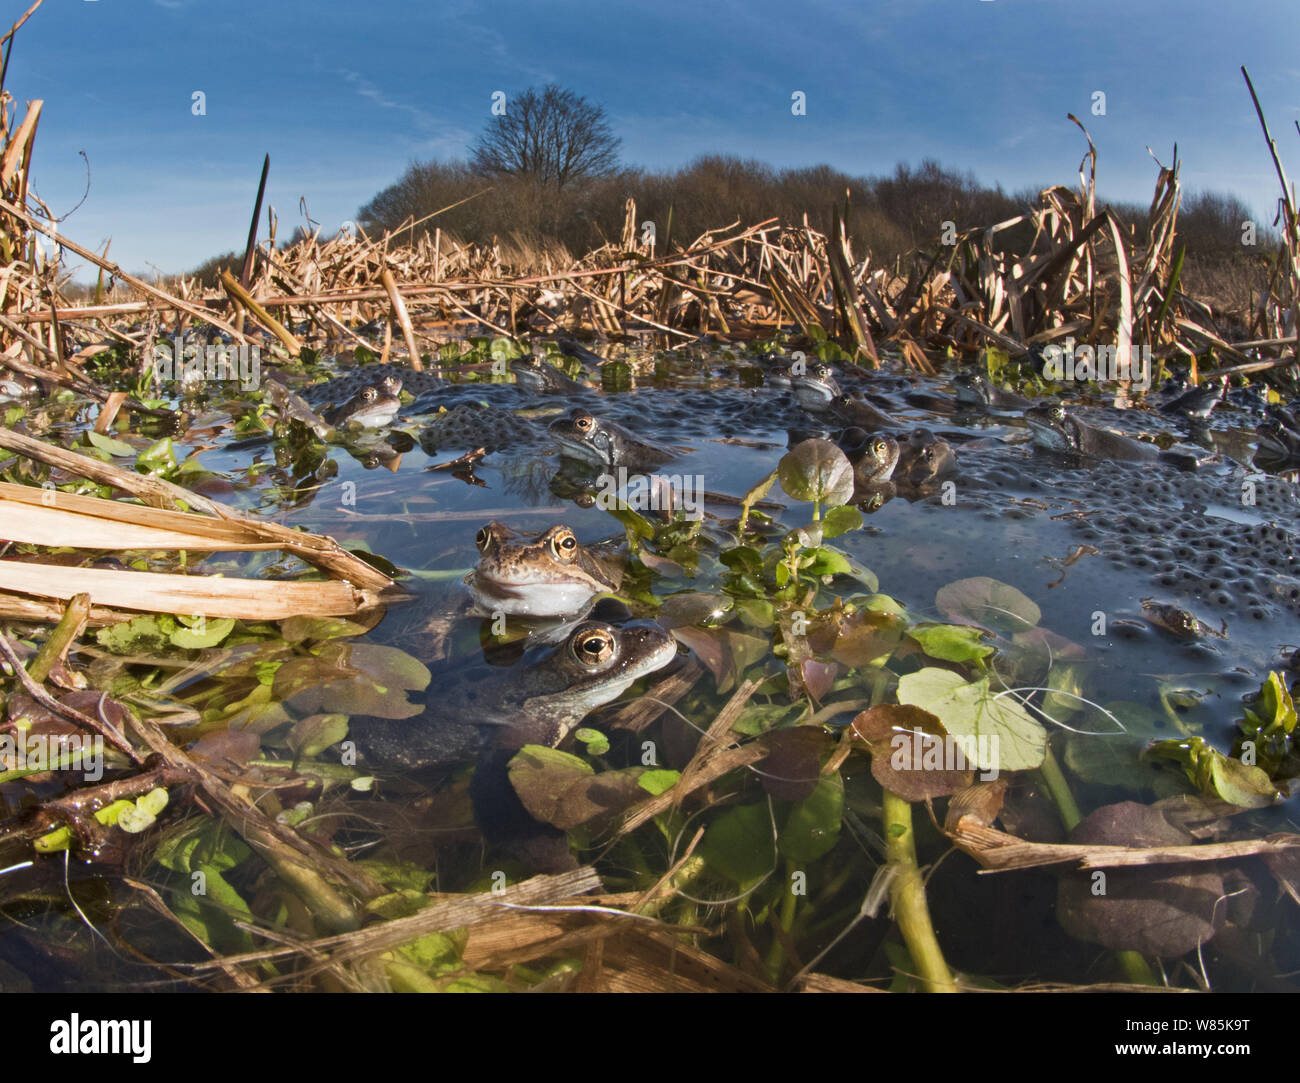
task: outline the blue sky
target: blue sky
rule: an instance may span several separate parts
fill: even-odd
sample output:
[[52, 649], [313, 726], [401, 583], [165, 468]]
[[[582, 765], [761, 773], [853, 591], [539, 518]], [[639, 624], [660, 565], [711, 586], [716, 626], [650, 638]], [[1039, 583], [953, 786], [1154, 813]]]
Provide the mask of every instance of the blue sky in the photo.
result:
[[[929, 156], [1009, 189], [1074, 182], [1085, 143], [1065, 114], [1080, 116], [1098, 144], [1101, 194], [1123, 200], [1149, 200], [1156, 169], [1146, 147], [1167, 164], [1178, 142], [1185, 188], [1234, 191], [1265, 221], [1271, 221], [1278, 186], [1238, 66], [1248, 66], [1291, 176], [1300, 181], [1300, 58], [1300, 4], [1293, 0], [874, 0], [534, 2], [265, 0], [49, 0], [19, 32], [5, 86], [20, 100], [45, 99], [33, 167], [36, 192], [61, 216], [82, 199], [90, 160], [90, 196], [61, 227], [72, 239], [96, 248], [112, 237], [112, 256], [129, 269], [174, 272], [243, 244], [263, 153], [273, 160], [268, 195], [285, 238], [301, 220], [300, 201], [329, 234], [416, 159], [459, 157], [488, 119], [492, 93], [555, 81], [605, 106], [628, 163], [672, 167], [704, 153], [731, 153], [786, 166], [828, 163], [852, 173], [879, 174]], [[791, 115], [791, 94], [806, 93], [807, 115]], [[1106, 93], [1106, 116], [1092, 116], [1093, 92]], [[193, 92], [206, 94], [206, 116], [192, 114]], [[7, 23], [27, 6], [18, 0]]]

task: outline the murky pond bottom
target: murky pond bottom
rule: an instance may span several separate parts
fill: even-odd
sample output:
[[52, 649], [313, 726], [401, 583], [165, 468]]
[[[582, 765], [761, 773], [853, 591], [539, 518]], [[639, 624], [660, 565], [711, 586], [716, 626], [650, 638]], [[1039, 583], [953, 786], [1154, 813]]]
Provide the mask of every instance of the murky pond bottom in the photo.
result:
[[[291, 435], [230, 439], [230, 413], [218, 397], [175, 440], [175, 460], [201, 463], [212, 495], [391, 561], [410, 597], [356, 623], [240, 630], [199, 652], [117, 642], [74, 657], [119, 693], [153, 691], [192, 712], [175, 737], [217, 763], [253, 765], [263, 810], [326, 846], [384, 890], [363, 909], [376, 920], [417, 913], [429, 892], [484, 891], [580, 863], [593, 865], [611, 899], [646, 899], [656, 919], [697, 928], [692, 944], [753, 981], [780, 986], [806, 972], [903, 987], [923, 967], [889, 915], [891, 845], [904, 829], [882, 786], [904, 793], [939, 950], [962, 981], [987, 987], [1134, 979], [1126, 944], [1176, 984], [1224, 989], [1286, 988], [1300, 961], [1293, 907], [1262, 860], [1110, 873], [1121, 916], [1089, 903], [1068, 864], [982, 874], [939, 828], [959, 792], [1003, 831], [1039, 844], [1064, 842], [1075, 818], [1112, 808], [1111, 822], [1080, 841], [1156, 846], [1293, 831], [1295, 808], [1251, 790], [1240, 722], [1271, 671], [1284, 672], [1299, 639], [1300, 586], [1292, 552], [1300, 517], [1290, 485], [1224, 459], [1189, 472], [1167, 464], [1075, 463], [1032, 447], [1022, 420], [916, 408], [890, 383], [844, 380], [889, 407], [905, 431], [927, 426], [954, 447], [959, 470], [944, 483], [866, 504], [859, 519], [800, 538], [788, 532], [813, 523], [813, 505], [775, 484], [755, 501], [749, 534], [738, 534], [739, 501], [806, 438], [835, 437], [844, 426], [768, 388], [738, 388], [721, 362], [711, 376], [581, 397], [577, 404], [681, 452], [655, 471], [702, 504], [702, 521], [611, 514], [585, 485], [564, 480], [553, 443], [500, 448], [468, 468], [442, 469], [465, 448], [422, 449], [418, 440], [431, 415], [401, 412], [396, 429], [352, 439], [350, 450]], [[212, 810], [178, 802], [154, 827], [96, 862], [58, 851], [1, 877], [0, 988], [220, 987], [222, 972], [202, 959], [265, 947], [258, 928], [311, 938], [329, 930]], [[370, 718], [416, 727], [438, 726], [466, 673], [525, 674], [540, 628], [469, 611], [464, 576], [480, 559], [474, 536], [490, 520], [528, 536], [562, 522], [584, 543], [632, 538], [620, 604], [598, 612], [615, 627], [653, 618], [674, 633], [681, 657], [587, 717], [550, 756], [496, 757], [496, 784], [474, 783], [476, 756], [415, 768], [356, 757]], [[585, 956], [571, 947], [504, 969], [449, 935], [401, 958], [427, 981], [488, 988], [561, 987]], [[892, 776], [881, 765], [905, 716], [881, 715], [871, 741], [849, 724], [868, 708], [926, 711], [953, 735], [1002, 740], [1001, 764], [915, 764]], [[517, 411], [539, 430], [576, 403], [486, 382], [449, 388], [444, 405], [478, 401]], [[191, 561], [196, 572], [300, 574], [298, 565], [270, 554]], [[11, 820], [45, 790], [11, 780], [0, 791]], [[260, 977], [290, 988], [329, 988], [329, 980], [288, 967]], [[1173, 423], [1152, 411], [1129, 411], [1127, 431], [1170, 433]], [[1202, 624], [1191, 636], [1158, 626], [1166, 608], [1192, 613]], [[82, 420], [55, 416], [43, 435], [75, 432]], [[701, 753], [711, 745], [733, 749], [734, 767]], [[912, 389], [944, 394], [946, 380], [911, 380]], [[1260, 485], [1258, 501], [1242, 502], [1243, 478]], [[1295, 773], [1289, 745], [1273, 777]], [[1094, 402], [1097, 424], [1115, 424], [1114, 412]], [[706, 771], [675, 805], [672, 789]], [[1159, 801], [1164, 835], [1145, 821]], [[0, 866], [31, 858], [10, 846]]]

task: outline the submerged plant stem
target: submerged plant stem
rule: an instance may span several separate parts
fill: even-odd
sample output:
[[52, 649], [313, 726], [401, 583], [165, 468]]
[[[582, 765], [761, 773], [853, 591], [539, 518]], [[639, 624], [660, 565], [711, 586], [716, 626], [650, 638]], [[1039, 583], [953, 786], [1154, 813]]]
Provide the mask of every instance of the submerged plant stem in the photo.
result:
[[1044, 760], [1039, 769], [1043, 777], [1052, 798], [1057, 807], [1063, 826], [1068, 833], [1083, 819], [1058, 762], [1055, 757], [1049, 741], [1047, 746]]
[[883, 789], [882, 817], [888, 858], [898, 871], [891, 889], [891, 900], [894, 917], [904, 941], [928, 992], [956, 992], [957, 988], [935, 936], [924, 892], [924, 880], [917, 864], [911, 805], [893, 792]]

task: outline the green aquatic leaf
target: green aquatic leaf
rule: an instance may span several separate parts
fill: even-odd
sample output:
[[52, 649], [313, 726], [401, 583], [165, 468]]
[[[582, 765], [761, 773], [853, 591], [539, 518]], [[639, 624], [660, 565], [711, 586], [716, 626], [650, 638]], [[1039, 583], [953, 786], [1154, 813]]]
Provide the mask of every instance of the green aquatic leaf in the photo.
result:
[[91, 430], [85, 430], [85, 436], [93, 447], [114, 457], [130, 457], [136, 454], [135, 450], [131, 445]]
[[967, 759], [980, 770], [1016, 771], [1037, 768], [1046, 756], [1046, 730], [1026, 712], [1019, 702], [1008, 694], [998, 698], [991, 694], [987, 677], [971, 683], [952, 670], [930, 667], [899, 678], [898, 697], [900, 703], [917, 706], [939, 718], [950, 737], [961, 744]]
[[1144, 753], [1144, 757], [1171, 760], [1180, 765], [1188, 778], [1204, 795], [1217, 796], [1230, 803], [1244, 808], [1262, 808], [1275, 804], [1280, 795], [1278, 788], [1263, 769], [1224, 755], [1200, 737], [1165, 739], [1154, 743]]
[[[356, 622], [337, 617], [312, 618], [299, 616], [286, 619], [280, 622], [281, 633], [285, 641], [291, 643], [353, 637], [364, 634], [366, 627]], [[457, 578], [464, 573], [457, 571]]]
[[1035, 603], [1015, 587], [988, 577], [980, 576], [955, 581], [941, 588], [936, 595], [936, 605], [949, 619], [961, 619], [975, 623], [1008, 636], [1037, 625], [1041, 619], [1041, 610]]
[[601, 756], [610, 750], [610, 743], [606, 735], [598, 730], [584, 727], [577, 729], [574, 733], [575, 739], [585, 745], [588, 755]]
[[96, 633], [96, 641], [102, 648], [116, 654], [149, 653], [162, 650], [170, 641], [170, 637], [176, 630], [176, 620], [168, 615], [142, 616], [99, 629]]
[[833, 849], [839, 837], [844, 809], [844, 787], [842, 779], [837, 772], [834, 776], [822, 776], [811, 794], [792, 809], [780, 834], [778, 842], [781, 851], [788, 860], [797, 865], [806, 865], [819, 859]]
[[[177, 470], [173, 441], [170, 437], [164, 437], [142, 451], [137, 458], [137, 467], [147, 468], [149, 473], [168, 476]], [[199, 468], [196, 460], [187, 460], [194, 463], [194, 467]]]
[[178, 628], [168, 639], [173, 646], [188, 649], [201, 649], [214, 647], [221, 643], [233, 630], [236, 622], [231, 618], [209, 618], [198, 620], [191, 626]]
[[638, 786], [653, 796], [658, 796], [670, 789], [680, 780], [680, 772], [667, 769], [650, 769], [641, 774], [637, 779]]
[[289, 747], [297, 757], [315, 757], [331, 746], [341, 741], [347, 736], [349, 729], [349, 718], [346, 714], [329, 713], [311, 715], [296, 722], [290, 732], [287, 739]]
[[1081, 663], [1057, 662], [1050, 669], [1044, 681], [1044, 686], [1053, 690], [1046, 693], [1043, 699], [1043, 713], [1059, 719], [1075, 714], [1088, 706], [1082, 697], [1086, 667]]
[[853, 469], [843, 451], [830, 441], [814, 438], [802, 442], [785, 455], [778, 464], [778, 474], [783, 490], [794, 499], [834, 506], [846, 504], [852, 496], [854, 485]]
[[825, 516], [822, 525], [824, 537], [828, 539], [836, 537], [849, 531], [859, 529], [863, 524], [864, 520], [861, 511], [856, 507], [846, 504], [830, 509]]
[[983, 633], [982, 629], [970, 626], [944, 625], [922, 625], [909, 629], [907, 635], [921, 645], [926, 654], [934, 658], [947, 661], [964, 662], [982, 658], [992, 653], [995, 649], [981, 640]]
[[727, 810], [709, 825], [701, 842], [699, 852], [709, 867], [744, 888], [770, 873], [774, 867], [772, 828], [767, 804], [751, 804]]
[[647, 772], [639, 767], [597, 773], [587, 762], [573, 755], [540, 745], [525, 745], [509, 762], [508, 771], [510, 782], [523, 805], [534, 818], [566, 831], [598, 818], [616, 815], [646, 798], [647, 790], [638, 784], [638, 778]]

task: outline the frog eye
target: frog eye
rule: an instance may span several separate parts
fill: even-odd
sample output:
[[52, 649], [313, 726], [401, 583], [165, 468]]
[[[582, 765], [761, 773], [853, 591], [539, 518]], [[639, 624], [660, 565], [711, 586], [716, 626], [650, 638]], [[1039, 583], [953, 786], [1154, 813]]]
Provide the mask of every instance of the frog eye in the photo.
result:
[[373, 402], [377, 397], [377, 390], [373, 387], [366, 387], [361, 394], [362, 399], [367, 402]]
[[573, 417], [573, 424], [576, 429], [581, 432], [590, 432], [594, 426], [594, 419], [590, 414], [584, 413], [579, 413]]
[[553, 555], [560, 559], [571, 559], [579, 545], [572, 531], [566, 529], [554, 535], [550, 540], [550, 547]]
[[887, 454], [888, 448], [886, 442], [882, 439], [878, 439], [872, 443], [872, 447], [873, 453], [878, 456], [883, 456]]
[[593, 628], [576, 635], [572, 644], [572, 653], [579, 662], [588, 666], [599, 664], [609, 659], [614, 651], [614, 639], [611, 632], [600, 628]]
[[477, 548], [481, 551], [486, 551], [492, 540], [492, 533], [489, 527], [485, 526], [478, 531], [475, 536], [475, 543]]

